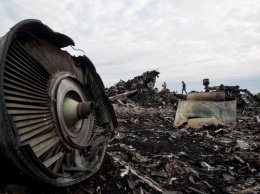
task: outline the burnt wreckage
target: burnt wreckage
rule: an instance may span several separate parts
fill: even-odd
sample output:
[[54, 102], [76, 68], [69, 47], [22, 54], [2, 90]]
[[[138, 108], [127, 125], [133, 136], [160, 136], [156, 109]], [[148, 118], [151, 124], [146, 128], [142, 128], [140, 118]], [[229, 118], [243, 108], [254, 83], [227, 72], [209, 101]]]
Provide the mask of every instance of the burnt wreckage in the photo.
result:
[[153, 106], [164, 107], [168, 104], [176, 104], [177, 100], [177, 96], [181, 98], [184, 96], [179, 95], [174, 92], [170, 92], [170, 90], [165, 87], [160, 91], [155, 87], [156, 78], [158, 78], [160, 73], [155, 70], [150, 71], [146, 71], [141, 75], [137, 76], [132, 79], [127, 81], [121, 80], [113, 86], [106, 89], [106, 94], [108, 95], [111, 102], [114, 103], [118, 102], [124, 105], [128, 103], [135, 102], [139, 105], [143, 106], [147, 108]]
[[[225, 86], [226, 91], [198, 92], [192, 92], [187, 95], [177, 94], [164, 88], [160, 91], [153, 89], [149, 90], [145, 84], [142, 89], [132, 88], [131, 92], [124, 88], [120, 87], [123, 93], [108, 97], [113, 100], [113, 104], [119, 123], [115, 139], [111, 142], [107, 151], [106, 164], [102, 166], [102, 170], [90, 183], [81, 186], [86, 190], [101, 188], [101, 193], [171, 193], [175, 194], [190, 193], [225, 193], [232, 194], [243, 193], [258, 194], [260, 189], [259, 181], [260, 177], [259, 170], [260, 162], [259, 145], [260, 123], [260, 94], [250, 96], [250, 91], [236, 91], [234, 86]], [[178, 109], [183, 111], [183, 107], [192, 114], [188, 118], [188, 122], [184, 121], [177, 126], [172, 124], [177, 120]], [[110, 94], [118, 90], [118, 83], [105, 91]], [[129, 81], [134, 84], [135, 78]], [[182, 106], [187, 104], [192, 105], [188, 107]], [[232, 98], [227, 94], [233, 94]], [[183, 103], [179, 108], [179, 102]], [[207, 103], [213, 106], [207, 107]], [[199, 110], [206, 110], [204, 113]]]
[[55, 32], [38, 20], [31, 19], [22, 21], [15, 25], [4, 37], [0, 38], [0, 90], [1, 94], [0, 135], [0, 144], [1, 152], [26, 174], [41, 181], [57, 186], [64, 186], [71, 185], [86, 179], [95, 173], [100, 168], [110, 138], [117, 126], [117, 122], [113, 108], [105, 92], [103, 83], [92, 62], [85, 56], [74, 57], [60, 48], [75, 44], [73, 40], [66, 35]]

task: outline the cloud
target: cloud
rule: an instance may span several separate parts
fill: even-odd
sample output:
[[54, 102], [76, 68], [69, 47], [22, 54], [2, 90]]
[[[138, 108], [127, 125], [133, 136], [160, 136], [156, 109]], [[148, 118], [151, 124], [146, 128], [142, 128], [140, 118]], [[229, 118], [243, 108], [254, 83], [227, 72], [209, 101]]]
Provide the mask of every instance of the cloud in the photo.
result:
[[[223, 84], [229, 84], [231, 78], [237, 80], [237, 84], [243, 84], [252, 77], [260, 82], [260, 71], [259, 67], [260, 57], [260, 3], [256, 0], [249, 1], [237, 0], [218, 1], [208, 0], [189, 1], [169, 0], [119, 1], [99, 0], [95, 1], [89, 0], [66, 0], [61, 2], [46, 0], [31, 1], [27, 0], [12, 0], [10, 1], [0, 1], [1, 22], [0, 35], [4, 35], [16, 22], [28, 18], [35, 18], [50, 26], [54, 30], [63, 33], [71, 37], [76, 42], [76, 48], [83, 49], [96, 66], [106, 86], [112, 85], [120, 79], [128, 80], [148, 70], [159, 69], [161, 74], [158, 80], [159, 86], [164, 81], [171, 83], [178, 83], [183, 79], [190, 83], [200, 83], [203, 78], [210, 78], [214, 80], [223, 80]], [[68, 48], [70, 54], [81, 55], [83, 53]], [[247, 88], [257, 92], [256, 86], [249, 84]]]

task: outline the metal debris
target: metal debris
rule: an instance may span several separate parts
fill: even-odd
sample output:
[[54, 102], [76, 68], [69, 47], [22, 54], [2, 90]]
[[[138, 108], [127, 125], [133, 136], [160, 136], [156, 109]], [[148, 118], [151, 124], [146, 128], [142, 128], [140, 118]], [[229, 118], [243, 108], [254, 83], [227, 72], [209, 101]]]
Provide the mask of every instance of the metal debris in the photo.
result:
[[187, 94], [187, 100], [179, 100], [177, 111], [175, 117], [174, 124], [175, 128], [181, 126], [197, 128], [195, 127], [201, 127], [204, 125], [223, 125], [231, 127], [235, 127], [236, 121], [236, 111], [237, 101], [233, 100], [225, 101], [225, 92], [209, 92], [203, 93], [194, 92]]
[[176, 127], [186, 125], [186, 127], [193, 127], [191, 128], [201, 127], [204, 125], [223, 125], [231, 127], [234, 127], [236, 123], [236, 102], [235, 100], [231, 101], [220, 102], [206, 101], [196, 101], [192, 100], [190, 101], [186, 100], [188, 101], [179, 101], [177, 111], [175, 116], [174, 125]]
[[38, 20], [28, 19], [18, 23], [4, 36], [0, 38], [0, 104], [1, 108], [0, 121], [0, 152], [16, 167], [33, 179], [57, 186], [67, 186], [75, 184], [88, 178], [98, 171], [102, 163], [108, 142], [117, 126], [117, 120], [112, 106], [104, 90], [104, 85], [92, 62], [85, 56], [72, 56], [60, 48], [75, 44], [73, 40], [66, 35], [55, 32]]

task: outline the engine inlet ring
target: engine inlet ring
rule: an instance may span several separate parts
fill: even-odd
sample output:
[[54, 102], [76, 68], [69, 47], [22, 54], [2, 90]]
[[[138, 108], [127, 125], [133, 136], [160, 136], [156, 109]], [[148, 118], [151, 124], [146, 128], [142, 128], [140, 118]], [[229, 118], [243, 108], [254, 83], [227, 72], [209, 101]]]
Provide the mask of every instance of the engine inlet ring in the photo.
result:
[[[70, 144], [72, 146], [81, 148], [86, 147], [89, 143], [90, 138], [92, 133], [92, 130], [94, 126], [94, 118], [93, 113], [89, 113], [88, 118], [80, 119], [78, 113], [78, 104], [84, 102], [88, 101], [86, 94], [86, 89], [85, 92], [81, 83], [74, 78], [69, 76], [65, 78], [63, 75], [63, 78], [54, 90], [56, 91], [54, 106], [56, 111], [55, 111], [60, 128], [59, 128], [61, 135], [66, 142], [66, 144]], [[67, 99], [72, 102], [67, 105], [70, 109], [69, 112], [64, 112], [64, 108], [65, 106], [64, 101]], [[74, 126], [67, 126], [72, 125]]]

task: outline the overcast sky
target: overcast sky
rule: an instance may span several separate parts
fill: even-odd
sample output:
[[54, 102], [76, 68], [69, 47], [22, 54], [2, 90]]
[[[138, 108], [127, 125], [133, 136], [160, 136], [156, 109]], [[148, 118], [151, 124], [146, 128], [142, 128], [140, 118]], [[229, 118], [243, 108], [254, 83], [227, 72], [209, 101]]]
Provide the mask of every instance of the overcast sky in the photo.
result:
[[[0, 36], [4, 36], [14, 24], [25, 19], [38, 19], [56, 31], [67, 35], [73, 39], [76, 44], [75, 48], [84, 50], [86, 55], [92, 60], [106, 87], [110, 87], [121, 79], [126, 81], [146, 71], [157, 70], [161, 73], [156, 85], [160, 89], [163, 82], [166, 81], [170, 90], [181, 92], [181, 80], [185, 81], [187, 85], [187, 91], [203, 91], [202, 79], [210, 78], [210, 86], [223, 85], [239, 85], [242, 89], [247, 88], [253, 93], [260, 92], [260, 2], [256, 0], [185, 0], [138, 0], [134, 1], [128, 0], [121, 1], [113, 0], [65, 0], [61, 1], [47, 0], [0, 0]], [[67, 50], [73, 55], [84, 55], [81, 51]]]

